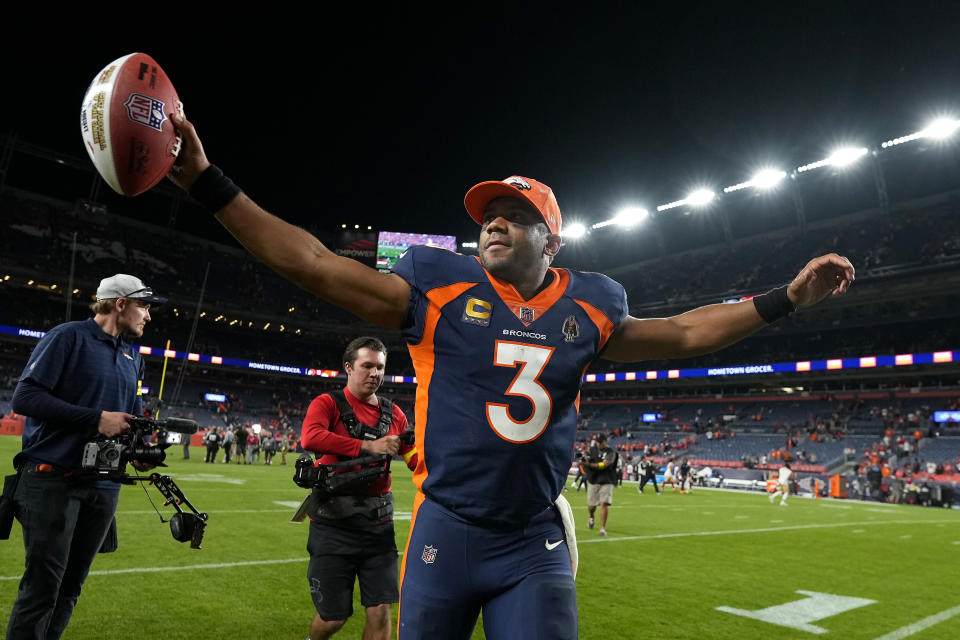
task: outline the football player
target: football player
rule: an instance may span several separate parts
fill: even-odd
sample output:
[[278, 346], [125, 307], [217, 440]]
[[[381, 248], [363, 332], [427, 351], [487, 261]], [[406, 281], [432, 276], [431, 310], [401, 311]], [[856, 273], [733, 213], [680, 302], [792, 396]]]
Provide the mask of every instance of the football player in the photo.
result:
[[411, 247], [387, 275], [331, 251], [311, 234], [265, 211], [209, 162], [193, 126], [178, 112], [170, 115], [184, 141], [181, 155], [170, 178], [210, 211], [248, 251], [293, 283], [375, 325], [402, 329], [417, 373], [415, 432], [419, 459], [413, 478], [418, 489], [400, 580], [399, 639], [469, 639], [481, 611], [488, 638], [578, 638], [573, 549], [565, 549], [572, 527], [556, 505], [571, 463], [583, 373], [599, 356], [618, 362], [696, 356], [728, 346], [798, 309], [847, 290], [855, 276], [851, 263], [835, 253], [812, 259], [790, 284], [740, 303], [708, 305], [670, 318], [641, 319], [629, 316], [624, 287], [604, 275], [551, 267], [561, 247], [562, 214], [550, 187], [521, 175], [477, 184], [466, 193], [465, 208], [479, 226], [479, 258], [427, 246]]

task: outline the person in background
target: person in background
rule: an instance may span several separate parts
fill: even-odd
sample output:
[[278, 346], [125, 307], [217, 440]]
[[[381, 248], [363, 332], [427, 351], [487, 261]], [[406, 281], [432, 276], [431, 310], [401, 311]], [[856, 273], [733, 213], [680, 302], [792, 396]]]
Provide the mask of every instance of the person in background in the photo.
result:
[[399, 436], [407, 430], [408, 422], [402, 409], [378, 392], [383, 380], [387, 354], [385, 344], [375, 337], [364, 336], [351, 340], [342, 356], [348, 384], [341, 390], [322, 394], [312, 401], [302, 424], [304, 450], [317, 453], [320, 465], [367, 456], [384, 456], [385, 473], [345, 495], [326, 496], [312, 511], [308, 547], [310, 558], [307, 575], [317, 614], [311, 624], [310, 640], [326, 640], [340, 630], [352, 613], [354, 582], [359, 581], [361, 603], [365, 609], [364, 640], [388, 640], [391, 631], [390, 604], [398, 601], [398, 558], [395, 536], [389, 460], [399, 453], [411, 469], [416, 468], [417, 456], [413, 446], [401, 442]]
[[587, 504], [589, 513], [588, 528], [593, 529], [595, 524], [594, 514], [599, 506], [600, 526], [599, 533], [602, 537], [607, 535], [606, 528], [609, 507], [612, 503], [613, 488], [617, 485], [617, 464], [619, 457], [616, 451], [609, 446], [607, 435], [601, 432], [597, 437], [596, 445], [591, 447], [586, 464], [588, 472]]
[[[46, 333], [34, 347], [13, 394], [12, 409], [26, 417], [21, 450], [12, 461], [20, 476], [14, 495], [16, 514], [22, 527], [25, 555], [24, 570], [5, 633], [8, 640], [60, 638], [69, 622], [94, 558], [103, 546], [113, 525], [121, 484], [81, 468], [84, 446], [96, 437], [116, 438], [129, 430], [129, 419], [143, 414], [140, 392], [145, 367], [138, 347], [129, 341], [139, 339], [151, 319], [151, 307], [166, 302], [134, 275], [118, 274], [100, 281], [90, 319], [60, 324]], [[131, 461], [136, 470], [149, 470], [152, 465]]]

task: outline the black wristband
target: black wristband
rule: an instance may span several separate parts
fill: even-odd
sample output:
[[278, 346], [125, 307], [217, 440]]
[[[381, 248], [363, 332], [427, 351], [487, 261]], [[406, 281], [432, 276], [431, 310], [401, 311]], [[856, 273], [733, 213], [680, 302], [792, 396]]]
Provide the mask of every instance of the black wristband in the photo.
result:
[[769, 324], [787, 316], [796, 311], [796, 308], [790, 300], [787, 294], [788, 284], [752, 298], [755, 307], [760, 316]]
[[238, 195], [241, 191], [219, 168], [211, 164], [199, 177], [190, 188], [189, 194], [202, 205], [215, 214], [222, 209]]

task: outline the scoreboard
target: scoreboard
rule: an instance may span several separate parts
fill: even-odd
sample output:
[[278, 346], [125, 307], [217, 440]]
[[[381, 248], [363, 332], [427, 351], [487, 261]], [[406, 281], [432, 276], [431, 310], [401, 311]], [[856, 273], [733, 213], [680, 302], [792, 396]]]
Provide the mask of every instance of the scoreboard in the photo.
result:
[[381, 231], [378, 237], [376, 260], [376, 268], [383, 272], [390, 271], [402, 254], [411, 246], [425, 245], [439, 247], [453, 251], [457, 249], [455, 236]]

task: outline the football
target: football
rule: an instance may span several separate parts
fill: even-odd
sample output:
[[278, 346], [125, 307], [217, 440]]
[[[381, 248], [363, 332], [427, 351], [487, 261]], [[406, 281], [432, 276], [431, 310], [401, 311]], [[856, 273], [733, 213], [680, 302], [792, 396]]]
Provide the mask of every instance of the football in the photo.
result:
[[180, 141], [169, 118], [171, 112], [182, 108], [170, 79], [153, 58], [143, 53], [132, 53], [108, 63], [93, 79], [83, 99], [80, 126], [84, 144], [97, 171], [116, 192], [126, 196], [136, 196], [150, 189], [160, 182], [172, 167], [180, 148]]

